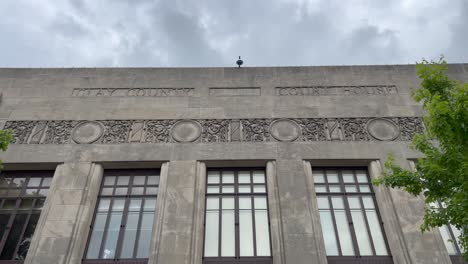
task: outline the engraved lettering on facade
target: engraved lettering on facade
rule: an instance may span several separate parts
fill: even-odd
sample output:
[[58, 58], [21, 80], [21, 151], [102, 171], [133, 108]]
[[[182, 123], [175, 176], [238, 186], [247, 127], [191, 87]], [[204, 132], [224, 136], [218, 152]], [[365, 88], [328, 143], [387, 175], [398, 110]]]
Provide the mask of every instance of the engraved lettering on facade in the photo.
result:
[[72, 97], [174, 97], [193, 96], [194, 92], [194, 88], [75, 88], [72, 92]]
[[276, 87], [276, 95], [281, 96], [337, 96], [350, 95], [354, 96], [365, 95], [381, 95], [398, 94], [397, 89], [395, 85], [369, 85], [365, 86], [308, 86], [286, 87]]

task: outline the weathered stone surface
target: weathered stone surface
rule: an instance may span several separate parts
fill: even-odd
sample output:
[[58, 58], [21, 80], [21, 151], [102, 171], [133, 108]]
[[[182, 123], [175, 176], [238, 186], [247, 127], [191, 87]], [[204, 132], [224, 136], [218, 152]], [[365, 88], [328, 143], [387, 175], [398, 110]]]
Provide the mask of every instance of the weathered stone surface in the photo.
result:
[[[14, 130], [14, 140], [7, 152], [0, 153], [6, 169], [32, 169], [59, 164], [47, 203], [33, 239], [26, 263], [81, 263], [102, 173], [101, 165], [106, 168], [161, 167], [161, 185], [154, 225], [150, 263], [200, 264], [202, 260], [205, 174], [200, 161], [225, 166], [267, 166], [273, 259], [275, 264], [300, 263], [326, 263], [310, 170], [319, 165], [334, 166], [375, 166], [391, 152], [400, 163], [420, 157], [419, 153], [407, 148], [412, 136], [424, 129], [421, 106], [410, 98], [410, 88], [420, 85], [413, 65], [385, 66], [275, 67], [233, 68], [178, 68], [36, 69], [0, 69], [0, 126]], [[421, 235], [418, 228], [422, 212], [422, 199], [378, 187], [375, 192], [394, 263], [448, 263], [449, 259], [437, 231]], [[468, 81], [468, 64], [450, 64], [448, 74], [462, 82]], [[304, 160], [312, 164], [304, 167]]]

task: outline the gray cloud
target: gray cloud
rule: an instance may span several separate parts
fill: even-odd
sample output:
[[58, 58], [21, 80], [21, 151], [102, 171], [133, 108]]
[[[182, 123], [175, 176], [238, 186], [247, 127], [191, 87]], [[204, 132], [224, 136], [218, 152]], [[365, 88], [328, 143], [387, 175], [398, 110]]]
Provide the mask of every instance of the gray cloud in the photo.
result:
[[206, 0], [46, 0], [6, 0], [0, 2], [0, 67], [89, 67], [112, 66], [233, 66], [238, 55], [242, 55], [247, 66], [375, 64], [413, 63], [423, 58], [435, 58], [444, 53], [449, 62], [467, 62], [468, 30], [468, 4], [465, 0], [384, 1], [292, 0], [262, 1], [243, 0], [233, 1]]

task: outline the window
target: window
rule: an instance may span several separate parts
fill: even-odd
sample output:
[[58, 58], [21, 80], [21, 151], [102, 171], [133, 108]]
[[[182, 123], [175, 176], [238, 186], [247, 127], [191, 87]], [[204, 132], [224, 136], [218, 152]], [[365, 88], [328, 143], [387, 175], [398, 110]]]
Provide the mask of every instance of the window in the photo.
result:
[[[441, 234], [448, 252], [451, 258], [453, 263], [464, 263], [463, 260], [462, 256], [461, 256], [463, 252], [461, 247], [460, 246], [458, 238], [461, 234], [460, 230], [455, 227], [456, 226], [450, 225], [445, 225], [438, 228]], [[444, 208], [443, 203], [439, 202], [438, 202], [434, 205], [440, 208]]]
[[92, 225], [86, 253], [84, 263], [111, 263], [115, 262], [122, 263], [147, 263], [149, 252], [154, 217], [160, 177], [159, 171], [153, 170], [106, 170], [101, 185], [100, 193], [98, 199], [94, 220]]
[[242, 168], [238, 170], [209, 170], [207, 174], [204, 256], [203, 262], [207, 264], [222, 263], [246, 263], [268, 264], [272, 263], [270, 248], [270, 239], [268, 209], [266, 181], [264, 170]]
[[53, 175], [52, 171], [44, 171], [40, 172], [28, 171], [4, 171], [0, 176], [0, 263], [6, 260], [9, 263], [15, 263], [15, 260], [21, 263], [26, 257], [40, 214], [46, 198]]
[[378, 212], [372, 187], [367, 172], [366, 168], [337, 169], [327, 168], [318, 168], [313, 170], [313, 175], [324, 240], [329, 263], [347, 263], [351, 261], [354, 263], [392, 263], [384, 233], [381, 219]]

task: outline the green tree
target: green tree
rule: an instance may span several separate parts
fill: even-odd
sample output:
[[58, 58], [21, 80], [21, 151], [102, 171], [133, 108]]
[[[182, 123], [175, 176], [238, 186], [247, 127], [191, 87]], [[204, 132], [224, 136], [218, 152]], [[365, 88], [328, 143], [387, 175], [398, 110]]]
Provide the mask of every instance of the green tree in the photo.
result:
[[[451, 224], [461, 231], [459, 239], [461, 248], [465, 251], [464, 256], [468, 261], [468, 125], [468, 84], [463, 85], [456, 81], [450, 79], [446, 74], [448, 67], [445, 59], [441, 58], [438, 62], [424, 60], [416, 65], [417, 74], [421, 81], [421, 87], [411, 93], [416, 102], [421, 102], [425, 114], [423, 118], [425, 127], [424, 133], [415, 135], [411, 147], [422, 153], [425, 157], [417, 160], [415, 171], [400, 168], [394, 164], [392, 156], [385, 162], [384, 174], [381, 178], [374, 180], [374, 184], [382, 184], [389, 187], [402, 189], [413, 195], [424, 195], [426, 205], [424, 219], [421, 229], [423, 232], [435, 227]], [[440, 209], [433, 205], [438, 201], [446, 206]]]
[[[13, 137], [12, 134], [11, 130], [0, 130], [0, 150], [2, 151], [6, 151], [9, 143], [10, 143]], [[3, 168], [1, 160], [0, 161], [0, 170]]]

